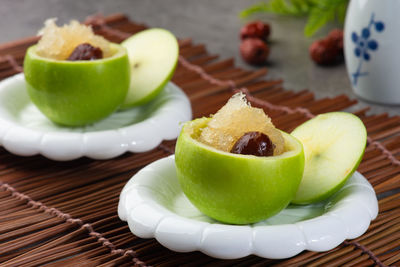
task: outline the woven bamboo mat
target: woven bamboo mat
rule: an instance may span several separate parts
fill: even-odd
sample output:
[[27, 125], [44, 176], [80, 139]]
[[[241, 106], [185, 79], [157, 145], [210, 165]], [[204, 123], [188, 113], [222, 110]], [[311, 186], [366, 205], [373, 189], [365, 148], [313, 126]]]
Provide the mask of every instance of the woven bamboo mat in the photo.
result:
[[[386, 114], [367, 115], [368, 107], [353, 112], [363, 120], [369, 132], [368, 144], [364, 158], [358, 170], [370, 181], [379, 196], [379, 215], [364, 235], [354, 240], [347, 241], [329, 252], [319, 253], [306, 251], [293, 258], [278, 261], [251, 256], [236, 260], [216, 260], [199, 252], [187, 253], [175, 253], [163, 247], [153, 239], [140, 239], [130, 232], [126, 223], [117, 218], [117, 208], [119, 193], [127, 180], [146, 164], [173, 153], [175, 141], [164, 142], [151, 152], [137, 154], [126, 154], [112, 160], [97, 161], [84, 158], [70, 162], [54, 162], [38, 156], [24, 158], [15, 156], [0, 148], [0, 266], [133, 266], [306, 266], [400, 266], [400, 163], [399, 159], [400, 145], [400, 116], [391, 117]], [[272, 118], [277, 127], [289, 132], [301, 123], [317, 114], [331, 111], [348, 110], [357, 102], [343, 95], [332, 98], [316, 99], [311, 91], [292, 92], [284, 89], [281, 80], [265, 80], [266, 68], [255, 71], [248, 71], [235, 67], [233, 59], [221, 60], [215, 55], [209, 54], [204, 44], [194, 44], [190, 39], [180, 40], [180, 54], [179, 65], [173, 80], [187, 93], [192, 103], [194, 117], [206, 116], [217, 111], [236, 90], [244, 91], [254, 106], [262, 107]], [[134, 23], [120, 13], [108, 17], [94, 16], [85, 21], [92, 24], [96, 32], [115, 42], [119, 42], [136, 32], [145, 29], [144, 25]], [[26, 48], [37, 41], [37, 37], [31, 37], [0, 46], [0, 80], [23, 70], [21, 66]]]

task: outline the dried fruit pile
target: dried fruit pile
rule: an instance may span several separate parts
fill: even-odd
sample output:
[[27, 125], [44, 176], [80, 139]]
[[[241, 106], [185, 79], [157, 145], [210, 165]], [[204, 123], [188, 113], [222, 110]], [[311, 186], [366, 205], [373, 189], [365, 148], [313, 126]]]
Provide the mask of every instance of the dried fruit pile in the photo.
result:
[[247, 63], [252, 64], [259, 65], [265, 63], [269, 55], [270, 50], [266, 42], [270, 34], [270, 28], [269, 24], [265, 24], [260, 21], [255, 21], [243, 26], [240, 32], [240, 40], [241, 38], [240, 50], [242, 57]]

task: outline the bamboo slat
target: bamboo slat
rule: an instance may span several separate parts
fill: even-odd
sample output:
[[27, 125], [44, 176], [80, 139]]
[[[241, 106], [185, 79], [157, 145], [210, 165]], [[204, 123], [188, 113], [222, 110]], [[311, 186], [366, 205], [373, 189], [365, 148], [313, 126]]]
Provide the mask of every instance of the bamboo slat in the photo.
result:
[[[0, 147], [0, 266], [180, 266], [400, 266], [400, 116], [390, 116], [386, 114], [368, 115], [369, 106], [353, 112], [361, 118], [367, 127], [369, 139], [364, 158], [358, 170], [365, 175], [374, 187], [379, 197], [379, 215], [364, 235], [354, 240], [347, 241], [331, 251], [321, 253], [306, 251], [293, 258], [282, 260], [273, 260], [250, 256], [235, 260], [220, 260], [209, 257], [199, 252], [178, 253], [168, 250], [152, 239], [146, 240], [134, 236], [125, 222], [119, 220], [117, 214], [118, 195], [127, 180], [140, 169], [153, 161], [174, 153], [175, 141], [165, 141], [152, 151], [138, 154], [128, 153], [117, 158], [105, 161], [97, 161], [84, 158], [69, 162], [53, 162], [40, 156], [26, 158], [14, 156]], [[294, 92], [284, 89], [282, 80], [265, 80], [268, 69], [262, 68], [255, 71], [244, 70], [236, 67], [232, 59], [220, 60], [217, 55], [209, 54], [205, 44], [196, 44], [190, 39], [179, 40], [180, 52], [179, 62], [173, 81], [181, 87], [189, 97], [192, 103], [194, 117], [207, 116], [217, 111], [234, 92], [241, 91], [245, 93], [252, 104], [265, 110], [278, 128], [290, 131], [303, 122], [320, 113], [350, 109], [357, 101], [343, 95], [330, 98], [316, 99], [313, 93], [307, 90]], [[132, 22], [122, 14], [115, 14], [107, 17], [96, 15], [88, 18], [85, 22], [92, 25], [96, 32], [115, 42], [119, 42], [139, 31], [145, 29], [145, 25]], [[31, 37], [0, 45], [0, 80], [22, 71], [21, 66], [26, 49], [37, 41], [38, 37]]]

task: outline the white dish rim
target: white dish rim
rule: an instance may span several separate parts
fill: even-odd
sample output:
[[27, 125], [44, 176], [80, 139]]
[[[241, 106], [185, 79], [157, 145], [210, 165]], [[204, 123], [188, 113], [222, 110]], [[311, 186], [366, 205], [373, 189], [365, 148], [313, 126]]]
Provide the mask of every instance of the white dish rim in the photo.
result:
[[[166, 100], [160, 108], [165, 112], [158, 112], [140, 122], [131, 125], [110, 130], [74, 132], [61, 131], [43, 131], [26, 127], [11, 119], [4, 113], [5, 109], [0, 109], [0, 145], [4, 147], [7, 151], [20, 156], [27, 156], [42, 155], [52, 160], [59, 161], [67, 161], [85, 157], [100, 160], [110, 159], [128, 152], [139, 153], [151, 150], [158, 146], [163, 140], [171, 140], [176, 139], [179, 134], [182, 122], [189, 121], [192, 117], [192, 113], [190, 101], [183, 91], [173, 83], [169, 82], [166, 86], [170, 88], [172, 93], [169, 95], [165, 96]], [[0, 94], [10, 86], [18, 86], [15, 84], [25, 82], [24, 74], [20, 73], [5, 79], [0, 82]]]
[[339, 191], [348, 190], [352, 193], [341, 199], [325, 213], [320, 216], [291, 224], [271, 225], [230, 225], [219, 223], [209, 223], [180, 216], [161, 205], [155, 200], [154, 193], [145, 193], [150, 184], [143, 185], [141, 181], [145, 181], [150, 175], [159, 176], [154, 180], [162, 178], [161, 169], [174, 166], [174, 155], [156, 161], [146, 166], [129, 180], [121, 192], [118, 209], [120, 219], [127, 222], [132, 233], [141, 238], [154, 238], [164, 246], [174, 251], [181, 252], [200, 251], [212, 257], [223, 259], [235, 259], [253, 255], [273, 259], [285, 259], [296, 255], [305, 250], [323, 252], [334, 248], [345, 240], [357, 238], [367, 231], [371, 221], [376, 218], [378, 211], [378, 204], [375, 192], [364, 176], [356, 171], [349, 180]]

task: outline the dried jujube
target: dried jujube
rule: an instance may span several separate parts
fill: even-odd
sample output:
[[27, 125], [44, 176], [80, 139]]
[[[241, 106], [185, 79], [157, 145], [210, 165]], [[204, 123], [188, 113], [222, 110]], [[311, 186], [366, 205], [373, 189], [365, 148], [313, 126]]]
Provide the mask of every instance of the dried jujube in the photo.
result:
[[274, 151], [274, 146], [272, 142], [268, 136], [263, 133], [259, 132], [246, 132], [243, 136], [239, 138], [233, 146], [230, 152], [237, 154], [249, 155], [260, 156], [272, 156]]
[[74, 49], [70, 55], [67, 60], [71, 61], [86, 60], [92, 60], [101, 59], [103, 58], [103, 54], [102, 50], [98, 47], [95, 47], [88, 43], [84, 43], [79, 45]]
[[243, 40], [240, 46], [240, 51], [243, 59], [248, 63], [258, 65], [265, 63], [268, 57], [269, 53], [269, 48], [266, 43], [265, 44], [262, 40], [255, 38], [248, 38], [244, 40]]
[[331, 65], [339, 62], [343, 60], [343, 31], [339, 29], [335, 29], [330, 32], [326, 38], [314, 41], [311, 45], [309, 49], [310, 56], [314, 62], [320, 65]]

